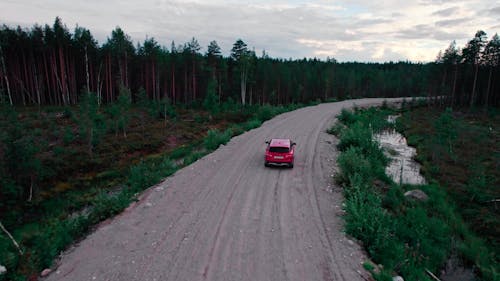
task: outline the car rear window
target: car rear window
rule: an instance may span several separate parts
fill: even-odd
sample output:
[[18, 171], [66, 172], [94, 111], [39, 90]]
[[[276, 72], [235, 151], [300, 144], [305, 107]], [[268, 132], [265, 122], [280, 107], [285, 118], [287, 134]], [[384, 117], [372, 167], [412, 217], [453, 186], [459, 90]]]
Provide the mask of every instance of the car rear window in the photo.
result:
[[285, 147], [270, 147], [269, 150], [271, 152], [285, 153], [289, 152], [289, 148]]

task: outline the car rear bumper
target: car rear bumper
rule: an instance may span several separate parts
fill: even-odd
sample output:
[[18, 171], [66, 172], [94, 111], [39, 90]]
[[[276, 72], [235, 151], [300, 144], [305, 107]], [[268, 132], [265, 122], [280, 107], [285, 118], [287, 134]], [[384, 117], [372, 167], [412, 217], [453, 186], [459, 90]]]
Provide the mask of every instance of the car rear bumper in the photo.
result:
[[293, 164], [292, 162], [266, 162], [267, 165], [269, 166], [273, 165], [271, 166], [289, 166]]

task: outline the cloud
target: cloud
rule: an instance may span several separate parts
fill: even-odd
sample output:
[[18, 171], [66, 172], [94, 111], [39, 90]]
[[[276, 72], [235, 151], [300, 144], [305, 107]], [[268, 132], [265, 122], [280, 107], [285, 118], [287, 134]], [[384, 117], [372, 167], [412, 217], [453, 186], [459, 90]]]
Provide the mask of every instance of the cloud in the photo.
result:
[[447, 17], [457, 13], [459, 10], [460, 12], [460, 8], [456, 6], [452, 7], [451, 7], [439, 10], [432, 13], [432, 15], [436, 16], [440, 16]]
[[448, 1], [446, 0], [422, 0], [418, 1], [418, 3], [425, 6], [438, 5], [444, 4]]
[[437, 26], [444, 27], [461, 26], [460, 25], [471, 21], [473, 19], [469, 18], [458, 18], [456, 19], [442, 20], [438, 21], [435, 23]]
[[500, 6], [498, 6], [494, 8], [488, 10], [488, 14], [492, 15], [493, 16], [500, 16]]
[[491, 34], [498, 29], [499, 6], [485, 11], [481, 7], [488, 7], [488, 0], [458, 0], [453, 2], [441, 0], [383, 0], [379, 1], [367, 0], [336, 1], [324, 0], [251, 0], [247, 1], [231, 0], [143, 0], [140, 5], [130, 0], [88, 0], [84, 1], [70, 0], [63, 1], [51, 0], [3, 0], [0, 18], [5, 23], [18, 23], [29, 28], [35, 23], [52, 24], [56, 16], [60, 16], [71, 30], [76, 24], [89, 29], [102, 45], [115, 27], [119, 26], [137, 42], [141, 42], [147, 37], [154, 37], [161, 45], [169, 47], [171, 42], [182, 44], [195, 37], [203, 48], [202, 53], [210, 41], [217, 40], [224, 54], [228, 55], [236, 39], [241, 38], [259, 54], [264, 49], [273, 57], [287, 58], [320, 57], [332, 56], [340, 61], [433, 60], [441, 47], [448, 45], [451, 40], [457, 39], [457, 44], [474, 34], [476, 30], [491, 27], [487, 32]]

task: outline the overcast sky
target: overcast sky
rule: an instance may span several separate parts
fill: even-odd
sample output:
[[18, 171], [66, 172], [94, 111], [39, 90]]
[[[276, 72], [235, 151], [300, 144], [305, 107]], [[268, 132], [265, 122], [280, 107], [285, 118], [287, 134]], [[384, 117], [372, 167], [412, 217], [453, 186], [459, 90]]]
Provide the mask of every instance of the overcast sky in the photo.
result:
[[32, 27], [35, 23], [52, 25], [58, 15], [71, 31], [78, 25], [89, 29], [101, 45], [115, 27], [120, 26], [136, 43], [141, 42], [147, 37], [154, 37], [161, 45], [169, 47], [173, 39], [178, 44], [183, 44], [195, 36], [205, 53], [209, 41], [217, 40], [224, 54], [228, 55], [233, 44], [239, 37], [260, 55], [264, 49], [271, 57], [288, 58], [320, 58], [333, 57], [340, 61], [380, 62], [405, 60], [426, 62], [434, 60], [438, 52], [446, 48], [452, 40], [456, 40], [459, 48], [472, 38], [477, 30], [484, 30], [489, 38], [500, 31], [500, 0], [453, 1], [439, 0], [364, 0], [344, 1], [312, 0], [308, 1], [296, 0], [291, 1], [259, 0], [242, 1], [230, 0], [193, 0], [189, 1], [175, 0], [87, 0], [83, 1], [69, 0], [0, 0], [0, 22], [12, 26]]

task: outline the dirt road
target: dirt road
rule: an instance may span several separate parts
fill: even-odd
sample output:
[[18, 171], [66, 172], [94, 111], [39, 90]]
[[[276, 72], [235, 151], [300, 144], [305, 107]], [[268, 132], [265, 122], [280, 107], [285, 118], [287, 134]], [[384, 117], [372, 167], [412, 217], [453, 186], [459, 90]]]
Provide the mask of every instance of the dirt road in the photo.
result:
[[[383, 99], [365, 99], [325, 104], [304, 108], [277, 116], [260, 127], [232, 139], [228, 144], [180, 171], [160, 184], [146, 191], [137, 204], [100, 227], [63, 256], [59, 266], [46, 280], [190, 280], [274, 280], [368, 280], [370, 275], [362, 269], [361, 263], [366, 260], [359, 246], [348, 239], [342, 231], [342, 197], [339, 188], [333, 187], [332, 177], [336, 157], [335, 138], [325, 133], [343, 107], [352, 107], [353, 103], [360, 105], [380, 104]], [[264, 167], [265, 140], [273, 137], [290, 138], [297, 143], [294, 169]]]

